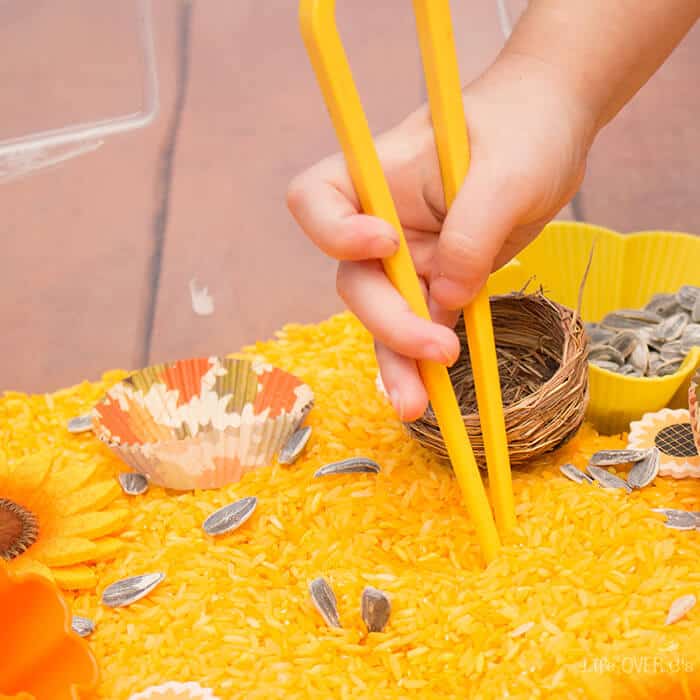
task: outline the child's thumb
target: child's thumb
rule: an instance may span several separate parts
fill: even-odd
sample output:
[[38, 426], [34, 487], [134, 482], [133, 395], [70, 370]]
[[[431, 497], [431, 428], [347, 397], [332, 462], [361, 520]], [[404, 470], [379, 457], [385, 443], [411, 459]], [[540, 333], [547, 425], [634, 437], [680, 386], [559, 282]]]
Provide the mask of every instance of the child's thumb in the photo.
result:
[[494, 266], [495, 259], [522, 214], [523, 203], [513, 182], [507, 183], [491, 176], [487, 169], [473, 167], [448, 212], [441, 231], [431, 277], [430, 295], [438, 305], [450, 309], [460, 308], [469, 303], [485, 283]]

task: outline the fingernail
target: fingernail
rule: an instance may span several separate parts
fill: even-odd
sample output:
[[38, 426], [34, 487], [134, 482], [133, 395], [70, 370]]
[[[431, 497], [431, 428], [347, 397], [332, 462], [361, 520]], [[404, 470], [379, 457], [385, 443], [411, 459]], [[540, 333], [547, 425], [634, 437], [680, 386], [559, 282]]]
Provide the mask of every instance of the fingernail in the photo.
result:
[[454, 281], [444, 276], [440, 276], [431, 283], [431, 293], [438, 303], [446, 308], [453, 309], [460, 307], [467, 303], [471, 296], [470, 291], [462, 284]]
[[403, 404], [400, 392], [393, 388], [390, 393], [390, 399], [392, 404], [398, 415], [400, 420], [403, 421], [404, 415]]
[[369, 242], [370, 254], [376, 257], [388, 257], [394, 254], [398, 249], [400, 242], [390, 235], [377, 235]]
[[444, 365], [452, 364], [454, 361], [450, 352], [444, 347], [435, 341], [434, 343], [429, 343], [425, 348], [425, 354], [426, 358]]

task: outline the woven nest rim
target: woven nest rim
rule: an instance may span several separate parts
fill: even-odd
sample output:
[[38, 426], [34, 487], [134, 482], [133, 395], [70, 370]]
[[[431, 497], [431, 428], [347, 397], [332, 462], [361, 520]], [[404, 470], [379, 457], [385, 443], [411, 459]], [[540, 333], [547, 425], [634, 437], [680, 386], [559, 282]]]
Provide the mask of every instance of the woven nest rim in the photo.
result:
[[[504, 402], [504, 414], [512, 466], [519, 466], [538, 456], [560, 447], [576, 433], [583, 422], [588, 401], [587, 337], [582, 319], [576, 312], [547, 298], [541, 289], [533, 293], [519, 292], [491, 297], [491, 306]], [[463, 347], [460, 359], [449, 371], [457, 394], [463, 419], [478, 463], [485, 467], [485, 454], [478, 413], [473, 409], [476, 405], [463, 320], [455, 327]], [[447, 459], [447, 452], [434, 414], [431, 408], [421, 418], [406, 425], [408, 432], [422, 444], [443, 459]], [[530, 384], [521, 391], [518, 382], [522, 379]]]

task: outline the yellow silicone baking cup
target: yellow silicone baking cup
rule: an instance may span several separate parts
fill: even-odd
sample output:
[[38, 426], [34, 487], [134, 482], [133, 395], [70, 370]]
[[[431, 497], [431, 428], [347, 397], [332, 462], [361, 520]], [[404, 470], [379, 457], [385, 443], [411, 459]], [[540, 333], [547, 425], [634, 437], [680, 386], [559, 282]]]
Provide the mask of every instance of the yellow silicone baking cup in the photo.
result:
[[[590, 224], [557, 221], [549, 224], [538, 238], [519, 254], [516, 261], [492, 275], [489, 284], [489, 294], [501, 294], [520, 289], [529, 281], [544, 288], [546, 294], [555, 301], [572, 308], [577, 308], [579, 289], [593, 247], [593, 258], [583, 294], [581, 313], [586, 322], [596, 322], [609, 312], [622, 308], [639, 308], [645, 305], [656, 292], [674, 293], [683, 285], [700, 286], [700, 238], [689, 234], [661, 231], [650, 231], [624, 235]], [[700, 363], [700, 348], [694, 347], [676, 374], [658, 378], [641, 378], [619, 375], [589, 364], [590, 396], [587, 417], [601, 433], [612, 434], [626, 431], [631, 421], [640, 419], [645, 413], [657, 411], [665, 407], [687, 408], [690, 378]]]

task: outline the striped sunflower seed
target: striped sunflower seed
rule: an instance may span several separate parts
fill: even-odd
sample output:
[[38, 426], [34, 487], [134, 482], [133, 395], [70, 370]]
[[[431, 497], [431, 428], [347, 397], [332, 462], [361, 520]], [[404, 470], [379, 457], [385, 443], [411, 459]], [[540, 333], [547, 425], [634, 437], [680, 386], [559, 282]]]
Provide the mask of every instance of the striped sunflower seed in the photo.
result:
[[109, 607], [125, 607], [143, 598], [153, 591], [165, 578], [165, 574], [161, 573], [150, 573], [127, 578], [116, 582], [107, 587], [103, 592], [102, 597], [102, 604]]
[[326, 623], [330, 626], [339, 628], [341, 627], [337, 605], [336, 597], [331, 587], [324, 578], [317, 578], [311, 582], [309, 589], [312, 601]]
[[694, 347], [700, 347], [700, 323], [690, 323], [686, 328], [680, 342], [680, 351], [684, 356]]
[[664, 318], [667, 318], [672, 315], [679, 312], [682, 308], [679, 303], [675, 294], [664, 293], [660, 293], [654, 295], [644, 308], [648, 311], [652, 312]]
[[612, 362], [601, 360], [590, 360], [591, 364], [592, 364], [602, 369], [612, 372], [618, 372], [620, 368], [618, 364]]
[[609, 346], [618, 351], [625, 360], [630, 356], [637, 346], [642, 343], [638, 334], [629, 330], [625, 330], [616, 334], [613, 339], [608, 342]]
[[565, 464], [560, 467], [560, 472], [569, 479], [577, 483], [586, 483], [590, 484], [593, 483], [593, 478], [584, 472], [580, 470], [572, 464]]
[[589, 461], [590, 465], [601, 467], [610, 466], [615, 466], [643, 461], [649, 455], [649, 450], [645, 449], [620, 449], [618, 450], [604, 450], [598, 451], [592, 455]]
[[123, 472], [118, 475], [118, 480], [124, 493], [133, 496], [145, 494], [149, 487], [149, 483], [147, 478], [142, 474], [134, 472]]
[[633, 490], [625, 480], [611, 473], [600, 467], [588, 464], [587, 470], [590, 474], [602, 487], [612, 489], [622, 489], [629, 493]]
[[697, 517], [693, 513], [685, 511], [678, 511], [675, 513], [668, 513], [664, 524], [667, 528], [672, 529], [688, 531], [697, 529], [700, 525]]
[[700, 287], [689, 285], [684, 285], [678, 290], [676, 297], [678, 302], [682, 308], [688, 311], [692, 311], [700, 295]]
[[286, 465], [290, 465], [294, 463], [304, 449], [310, 437], [312, 430], [310, 426], [305, 426], [292, 433], [281, 449], [279, 454], [278, 463]]
[[627, 477], [627, 483], [633, 488], [640, 489], [645, 487], [652, 483], [658, 474], [660, 466], [660, 451], [655, 446], [644, 459], [634, 464]]
[[664, 320], [656, 327], [653, 338], [666, 343], [679, 339], [682, 335], [689, 321], [688, 313], [680, 312]]
[[318, 469], [314, 474], [314, 477], [321, 477], [329, 475], [357, 473], [379, 473], [381, 469], [378, 463], [370, 459], [363, 457], [355, 457], [327, 464]]
[[95, 623], [89, 618], [77, 615], [72, 616], [71, 626], [72, 630], [80, 637], [87, 637], [95, 630]]
[[647, 372], [649, 364], [649, 350], [647, 345], [639, 342], [633, 349], [629, 357], [629, 364], [643, 375]]
[[257, 497], [245, 497], [219, 509], [207, 517], [202, 526], [203, 530], [208, 534], [214, 536], [229, 533], [241, 526], [251, 517], [257, 505]]
[[391, 609], [390, 599], [381, 591], [375, 588], [367, 586], [363, 591], [361, 601], [361, 612], [362, 618], [369, 632], [383, 632], [390, 617]]
[[608, 345], [602, 345], [600, 346], [595, 346], [590, 349], [588, 357], [589, 361], [600, 361], [611, 362], [620, 367], [625, 362], [625, 358], [620, 351]]

